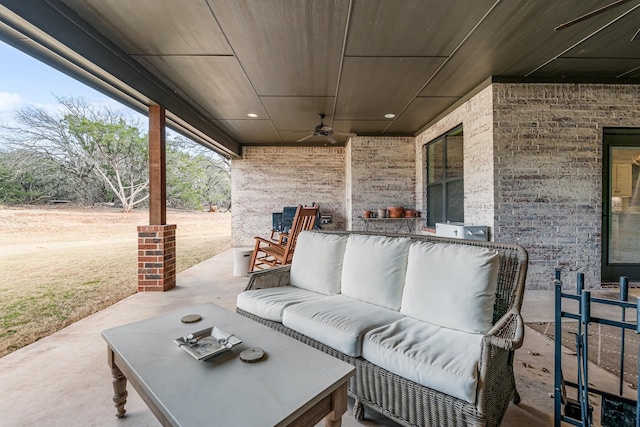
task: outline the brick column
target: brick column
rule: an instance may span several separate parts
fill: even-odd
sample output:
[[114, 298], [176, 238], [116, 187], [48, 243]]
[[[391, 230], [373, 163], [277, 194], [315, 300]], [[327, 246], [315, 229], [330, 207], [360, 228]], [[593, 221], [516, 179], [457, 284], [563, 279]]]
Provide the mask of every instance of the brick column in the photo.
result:
[[166, 291], [175, 287], [176, 283], [176, 247], [175, 238], [176, 224], [172, 225], [152, 225], [138, 226], [138, 292], [155, 291]]

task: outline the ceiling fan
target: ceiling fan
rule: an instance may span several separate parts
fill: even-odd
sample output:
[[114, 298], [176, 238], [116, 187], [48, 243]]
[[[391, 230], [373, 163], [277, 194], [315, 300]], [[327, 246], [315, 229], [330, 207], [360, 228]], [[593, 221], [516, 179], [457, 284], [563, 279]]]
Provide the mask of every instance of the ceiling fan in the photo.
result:
[[300, 139], [296, 142], [301, 142], [315, 136], [323, 137], [332, 144], [338, 143], [337, 142], [333, 135], [338, 135], [352, 137], [358, 136], [354, 133], [346, 132], [341, 132], [333, 131], [332, 127], [328, 126], [323, 123], [323, 119], [325, 118], [325, 114], [318, 114], [321, 121], [319, 125], [316, 126], [311, 134]]
[[[600, 14], [629, 2], [630, 0], [618, 0], [585, 14], [565, 23], [558, 26], [553, 30], [559, 31], [574, 25], [578, 23]], [[640, 27], [631, 39], [631, 41], [640, 40]]]

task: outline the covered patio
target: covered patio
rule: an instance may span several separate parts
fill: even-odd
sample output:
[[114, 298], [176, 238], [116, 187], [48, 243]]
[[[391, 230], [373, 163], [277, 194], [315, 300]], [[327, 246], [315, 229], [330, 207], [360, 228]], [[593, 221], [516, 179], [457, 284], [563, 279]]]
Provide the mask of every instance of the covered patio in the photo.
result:
[[[233, 277], [230, 251], [176, 276], [172, 260], [176, 250], [174, 225], [166, 224], [164, 134], [167, 126], [232, 160], [232, 244], [243, 247], [270, 228], [270, 213], [292, 205], [317, 203], [333, 219], [326, 229], [363, 230], [362, 210], [390, 206], [402, 206], [425, 213], [417, 233], [446, 221], [486, 225], [490, 240], [521, 244], [531, 255], [523, 310], [525, 322], [552, 322], [552, 276], [554, 268], [563, 268], [566, 288], [574, 288], [575, 272], [585, 272], [586, 289], [597, 289], [622, 273], [640, 281], [640, 262], [625, 262], [621, 268], [609, 255], [610, 234], [619, 229], [613, 213], [614, 176], [623, 160], [608, 157], [609, 135], [633, 138], [622, 145], [636, 149], [640, 117], [640, 54], [637, 27], [640, 0], [610, 2], [505, 0], [433, 2], [379, 0], [287, 1], [270, 0], [118, 1], [50, 0], [46, 1], [0, 0], [0, 39], [144, 113], [150, 118], [150, 224], [139, 226], [139, 291], [172, 290], [164, 293], [142, 292], [30, 346], [0, 359], [0, 385], [6, 394], [0, 416], [10, 424], [117, 425], [109, 399], [111, 387], [100, 330], [202, 302], [213, 302], [231, 310], [247, 279]], [[516, 352], [515, 368], [522, 404], [510, 406], [503, 425], [548, 425], [552, 411], [552, 344], [529, 328], [522, 348]], [[625, 158], [625, 207], [636, 219], [639, 168]], [[141, 426], [157, 423], [141, 401], [130, 391], [129, 421]], [[593, 382], [613, 380], [608, 375], [594, 368]], [[369, 424], [388, 425], [383, 418]], [[346, 416], [345, 425], [358, 425]]]
[[[35, 343], [12, 353], [0, 359], [0, 418], [5, 426], [40, 425], [72, 427], [105, 426], [159, 426], [155, 417], [132, 387], [128, 387], [127, 412], [125, 419], [116, 419], [112, 398], [111, 372], [107, 365], [107, 347], [100, 335], [101, 330], [159, 315], [185, 307], [211, 302], [230, 310], [235, 310], [235, 297], [246, 285], [248, 278], [233, 276], [233, 252], [229, 250], [177, 275], [177, 285], [172, 291], [163, 293], [139, 293]], [[548, 394], [553, 392], [553, 375], [542, 368], [553, 371], [553, 342], [527, 326], [524, 346], [516, 352], [515, 370], [517, 385], [523, 402], [519, 405], [510, 405], [502, 425], [507, 426], [548, 426], [552, 423], [553, 401]], [[531, 291], [525, 294], [523, 313], [526, 322], [553, 321], [553, 291]], [[362, 423], [355, 420], [348, 411], [343, 418], [343, 426], [393, 426], [397, 424], [368, 409]], [[590, 371], [590, 382], [614, 390], [617, 379], [613, 375], [593, 366]]]

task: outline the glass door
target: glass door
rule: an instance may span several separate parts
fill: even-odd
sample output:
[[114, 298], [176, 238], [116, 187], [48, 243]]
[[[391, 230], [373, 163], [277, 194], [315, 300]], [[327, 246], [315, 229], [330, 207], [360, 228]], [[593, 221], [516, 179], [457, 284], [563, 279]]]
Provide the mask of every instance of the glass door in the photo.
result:
[[603, 261], [602, 278], [603, 282], [617, 282], [621, 275], [628, 276], [630, 280], [640, 281], [640, 129], [635, 130], [617, 129], [605, 129], [604, 136], [604, 158], [605, 172], [603, 178], [604, 189], [603, 212]]

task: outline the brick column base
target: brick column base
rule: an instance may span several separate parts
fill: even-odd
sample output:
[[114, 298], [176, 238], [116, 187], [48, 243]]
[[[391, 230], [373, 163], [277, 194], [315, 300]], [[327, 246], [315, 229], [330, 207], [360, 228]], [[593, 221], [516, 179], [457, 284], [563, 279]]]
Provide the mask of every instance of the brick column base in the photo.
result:
[[148, 225], [137, 227], [138, 233], [138, 292], [155, 291], [167, 291], [175, 287], [176, 283], [176, 248], [175, 239], [176, 225]]

